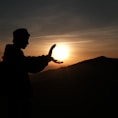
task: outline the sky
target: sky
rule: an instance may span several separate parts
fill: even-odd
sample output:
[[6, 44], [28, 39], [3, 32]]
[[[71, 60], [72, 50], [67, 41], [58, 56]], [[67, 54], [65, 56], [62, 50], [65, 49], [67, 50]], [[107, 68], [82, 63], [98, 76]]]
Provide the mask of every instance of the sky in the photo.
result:
[[2, 60], [2, 56], [4, 51], [5, 45], [12, 42], [12, 33], [15, 29], [20, 28], [27, 28], [30, 34], [31, 34], [30, 39], [30, 43], [27, 48], [23, 51], [26, 56], [32, 56], [47, 55], [49, 49], [53, 44], [57, 44], [57, 47], [59, 44], [67, 46], [69, 51], [69, 56], [64, 61], [64, 63], [59, 65], [52, 62], [50, 62], [48, 68], [54, 68], [61, 67], [77, 63], [87, 59], [93, 58], [99, 56], [104, 56], [114, 58], [118, 58], [118, 4], [118, 0], [18, 0], [20, 1], [12, 0], [1, 0], [0, 7], [0, 60]]

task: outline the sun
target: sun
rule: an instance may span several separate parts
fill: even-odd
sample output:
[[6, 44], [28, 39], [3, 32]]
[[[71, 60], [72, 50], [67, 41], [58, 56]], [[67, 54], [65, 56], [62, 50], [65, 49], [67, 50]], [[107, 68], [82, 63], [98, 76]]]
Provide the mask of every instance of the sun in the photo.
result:
[[52, 56], [56, 59], [58, 60], [62, 60], [62, 61], [68, 58], [69, 54], [69, 50], [67, 46], [63, 45], [59, 44], [61, 45], [56, 45], [56, 47], [54, 48]]

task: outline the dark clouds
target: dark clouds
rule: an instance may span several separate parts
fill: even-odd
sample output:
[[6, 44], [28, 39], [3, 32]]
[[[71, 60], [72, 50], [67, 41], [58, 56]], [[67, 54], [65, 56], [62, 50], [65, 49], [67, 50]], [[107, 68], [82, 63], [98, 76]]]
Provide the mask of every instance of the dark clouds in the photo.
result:
[[118, 10], [118, 1], [116, 0], [29, 0], [21, 0], [17, 1], [15, 0], [11, 0], [9, 1], [5, 0], [1, 2], [0, 7], [0, 25], [1, 35], [8, 31], [10, 31], [10, 32], [14, 29], [18, 27], [26, 27], [30, 29], [32, 34], [34, 35], [38, 34], [42, 35], [49, 34], [63, 34], [77, 31], [81, 31], [86, 30], [106, 27], [110, 27], [117, 26], [118, 24], [118, 14], [117, 16]]

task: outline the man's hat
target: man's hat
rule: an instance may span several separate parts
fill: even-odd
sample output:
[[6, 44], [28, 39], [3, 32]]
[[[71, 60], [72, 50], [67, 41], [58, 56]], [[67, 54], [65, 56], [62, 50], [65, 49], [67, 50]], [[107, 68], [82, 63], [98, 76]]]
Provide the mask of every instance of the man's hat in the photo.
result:
[[13, 36], [16, 37], [29, 36], [30, 36], [30, 35], [27, 30], [26, 28], [21, 28], [17, 29], [13, 32]]

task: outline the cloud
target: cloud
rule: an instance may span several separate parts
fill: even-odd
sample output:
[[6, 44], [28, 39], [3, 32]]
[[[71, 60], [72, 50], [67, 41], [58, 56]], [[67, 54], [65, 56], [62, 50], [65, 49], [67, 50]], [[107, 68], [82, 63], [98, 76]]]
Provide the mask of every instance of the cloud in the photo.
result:
[[29, 29], [33, 37], [39, 36], [52, 35], [72, 34], [74, 32], [79, 32], [77, 33], [86, 32], [86, 34], [88, 30], [101, 29], [101, 28], [116, 27], [118, 26], [118, 14], [117, 16], [118, 8], [118, 1], [116, 0], [67, 0], [62, 0], [64, 1], [59, 0], [55, 0], [49, 1], [45, 0], [41, 1], [37, 0], [31, 1], [22, 1], [24, 0], [17, 1], [13, 0], [9, 1], [4, 0], [0, 5], [0, 16], [1, 20], [0, 25], [0, 36], [5, 36], [10, 37], [13, 30], [20, 27], [25, 27]]

